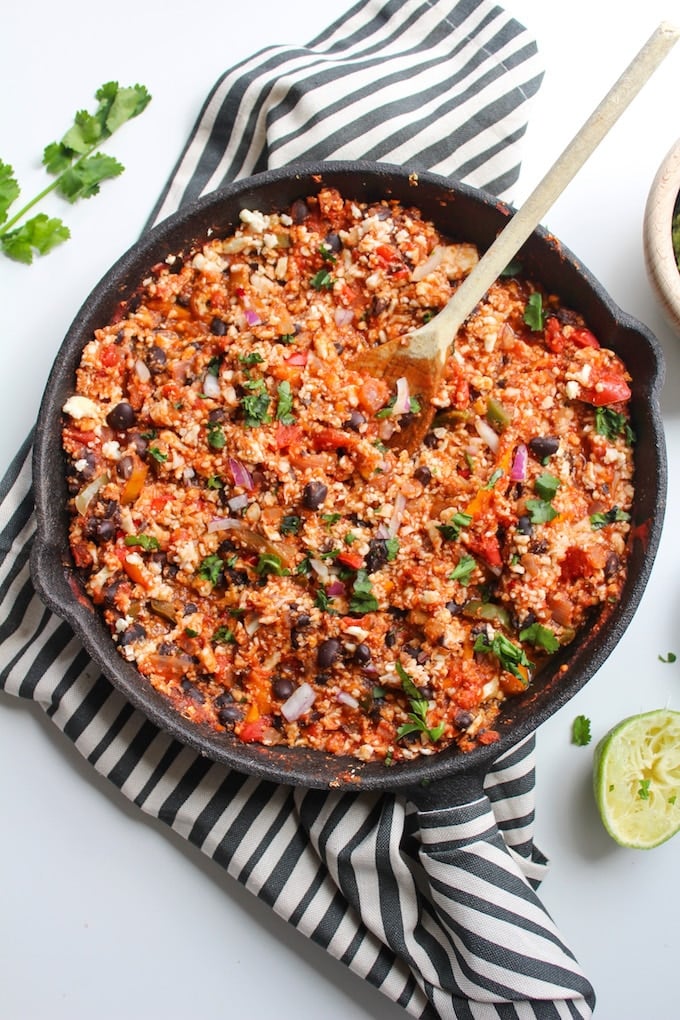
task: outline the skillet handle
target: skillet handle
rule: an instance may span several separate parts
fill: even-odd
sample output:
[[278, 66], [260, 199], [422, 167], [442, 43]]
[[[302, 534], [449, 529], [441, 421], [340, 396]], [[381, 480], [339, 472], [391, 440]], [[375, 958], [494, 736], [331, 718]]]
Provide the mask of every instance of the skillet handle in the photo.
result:
[[564, 1016], [590, 1018], [594, 1003], [594, 991], [535, 892], [547, 869], [547, 861], [533, 845], [531, 836], [533, 815], [533, 770], [525, 771], [524, 782], [518, 781], [512, 758], [498, 783], [492, 772], [485, 792], [485, 775], [481, 772], [452, 777], [428, 786], [409, 789], [406, 795], [416, 807], [418, 831], [414, 832], [423, 885], [422, 894], [428, 903], [431, 923], [435, 925], [454, 965], [438, 990], [446, 996], [465, 997], [486, 1003], [490, 1015], [497, 1016], [488, 1003], [531, 1003], [531, 1017], [564, 1015], [555, 1004], [570, 1003]]

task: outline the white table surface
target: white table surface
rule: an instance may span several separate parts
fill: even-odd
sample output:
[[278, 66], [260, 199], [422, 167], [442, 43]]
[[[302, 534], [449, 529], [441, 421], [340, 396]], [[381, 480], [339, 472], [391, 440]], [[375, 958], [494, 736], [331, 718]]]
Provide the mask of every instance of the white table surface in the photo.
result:
[[[67, 739], [32, 706], [0, 697], [0, 1016], [7, 1020], [90, 1020], [259, 1017], [275, 1015], [282, 1020], [398, 1020], [406, 1015], [278, 919], [198, 851], [140, 813], [81, 760]], [[620, 849], [604, 834], [590, 794], [591, 750], [570, 744], [570, 723], [579, 712], [590, 716], [596, 740], [620, 717], [665, 705], [680, 709], [680, 663], [662, 664], [658, 655], [679, 652], [680, 545], [673, 529], [680, 501], [675, 469], [680, 457], [680, 342], [663, 320], [644, 273], [641, 239], [644, 204], [656, 168], [679, 134], [680, 48], [679, 44], [549, 214], [545, 223], [598, 276], [618, 304], [656, 332], [667, 358], [667, 379], [663, 399], [670, 467], [666, 528], [650, 584], [632, 624], [614, 654], [580, 693], [540, 729], [538, 743], [536, 840], [552, 861], [540, 895], [596, 989], [601, 1020], [677, 1017], [678, 839], [648, 853]], [[135, 241], [212, 84], [224, 69], [269, 43], [304, 43], [348, 8], [343, 0], [294, 0], [234, 5], [218, 0], [187, 5], [186, 0], [121, 0], [105, 8], [80, 0], [51, 5], [25, 0], [4, 5], [0, 81], [0, 158], [13, 164], [28, 197], [44, 185], [39, 161], [43, 146], [66, 127], [76, 109], [91, 105], [95, 89], [105, 80], [146, 84], [155, 98], [141, 119], [128, 125], [108, 147], [128, 168], [92, 202], [61, 208], [74, 234], [67, 244], [30, 268], [0, 261], [0, 342], [4, 356], [0, 382], [0, 468], [4, 469], [32, 424], [53, 356], [80, 303], [111, 263]], [[517, 202], [528, 193], [660, 21], [680, 22], [679, 0], [655, 0], [623, 5], [615, 0], [508, 0], [506, 6], [536, 34], [547, 74], [532, 111]]]

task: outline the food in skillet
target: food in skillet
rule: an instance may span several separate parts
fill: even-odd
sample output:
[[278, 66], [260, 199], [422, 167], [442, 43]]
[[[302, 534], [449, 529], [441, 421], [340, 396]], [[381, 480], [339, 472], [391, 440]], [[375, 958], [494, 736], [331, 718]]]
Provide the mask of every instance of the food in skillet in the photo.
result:
[[414, 458], [390, 445], [407, 416], [419, 413], [418, 398], [401, 379], [394, 390], [351, 365], [361, 351], [408, 331], [439, 310], [478, 258], [472, 244], [451, 243], [415, 211], [390, 202], [361, 206], [328, 188], [276, 215], [246, 210], [234, 234], [167, 257], [84, 349], [74, 392], [64, 406], [63, 444], [69, 467], [72, 556], [86, 591], [104, 615], [118, 649], [185, 718], [235, 732], [242, 741], [297, 745], [388, 762], [433, 753], [453, 743], [463, 750], [498, 740], [494, 722], [502, 700], [526, 689], [540, 665], [618, 600], [625, 577], [633, 472], [628, 375], [617, 355], [602, 347], [581, 317], [531, 280], [511, 274], [497, 282], [460, 331], [447, 364], [434, 425]]

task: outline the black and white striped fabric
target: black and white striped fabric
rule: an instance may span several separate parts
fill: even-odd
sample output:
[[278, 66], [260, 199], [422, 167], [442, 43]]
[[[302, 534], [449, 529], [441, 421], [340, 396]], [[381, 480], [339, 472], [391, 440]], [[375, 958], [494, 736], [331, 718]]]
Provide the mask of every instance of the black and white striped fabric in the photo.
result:
[[[143, 811], [155, 816], [199, 848], [290, 923], [417, 1018], [590, 1018], [595, 1000], [590, 985], [535, 894], [547, 864], [533, 843], [533, 737], [503, 756], [486, 779], [485, 794], [471, 804], [420, 813], [400, 796], [312, 791], [269, 784], [212, 764], [158, 730], [101, 677], [67, 626], [43, 607], [30, 584], [29, 553], [34, 530], [29, 438], [0, 486], [0, 682], [8, 694], [35, 700], [92, 765]], [[527, 104], [542, 80], [535, 45], [523, 27], [489, 0], [371, 0], [361, 2], [305, 48], [267, 48], [228, 73], [215, 86], [150, 222], [155, 222], [193, 198], [239, 176], [270, 167], [311, 159], [364, 157], [436, 170], [505, 196], [519, 174], [518, 147], [526, 126]]]

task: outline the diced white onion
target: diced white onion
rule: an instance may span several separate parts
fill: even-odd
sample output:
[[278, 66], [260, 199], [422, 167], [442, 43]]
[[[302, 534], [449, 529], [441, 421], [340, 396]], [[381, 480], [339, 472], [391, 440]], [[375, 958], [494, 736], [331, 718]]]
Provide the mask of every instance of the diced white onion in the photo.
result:
[[248, 498], [247, 494], [243, 493], [231, 498], [227, 501], [227, 505], [232, 512], [237, 512], [248, 506]]
[[75, 498], [75, 506], [79, 514], [84, 514], [92, 500], [101, 488], [109, 482], [109, 476], [107, 472], [104, 472], [89, 483], [79, 492]]
[[311, 558], [309, 562], [311, 566], [321, 579], [323, 583], [327, 583], [330, 580], [331, 576], [329, 569], [325, 562], [317, 558]]
[[146, 364], [141, 359], [137, 359], [135, 363], [135, 372], [139, 380], [144, 383], [148, 382], [151, 377], [150, 371]]
[[295, 721], [311, 708], [316, 698], [316, 694], [311, 686], [306, 682], [301, 684], [285, 702], [281, 705], [281, 714], [290, 722]]
[[216, 398], [220, 396], [220, 387], [219, 380], [215, 375], [210, 372], [206, 372], [203, 381], [202, 389], [205, 396], [212, 398]]
[[484, 441], [492, 452], [496, 453], [499, 443], [499, 439], [497, 434], [494, 430], [484, 419], [476, 418], [474, 424], [476, 430], [478, 434]]
[[408, 414], [411, 408], [410, 399], [410, 393], [408, 381], [405, 377], [400, 377], [395, 384], [397, 389], [395, 402], [392, 409], [394, 415]]
[[423, 263], [415, 267], [411, 275], [412, 282], [418, 282], [435, 270], [441, 262], [444, 254], [444, 250], [442, 246], [436, 246], [433, 250], [427, 260]]
[[339, 306], [335, 309], [334, 316], [335, 324], [340, 327], [351, 323], [354, 317], [354, 313], [352, 309], [343, 308]]
[[344, 691], [340, 691], [337, 695], [337, 701], [349, 707], [354, 708], [359, 708], [359, 703], [356, 698]]
[[406, 505], [406, 498], [402, 493], [398, 493], [395, 499], [394, 509], [388, 525], [389, 537], [394, 537], [397, 533], [401, 524]]
[[248, 636], [253, 636], [259, 628], [260, 624], [260, 618], [255, 613], [249, 614], [244, 618], [243, 626]]
[[239, 520], [231, 518], [216, 518], [207, 523], [207, 532], [213, 532], [237, 528], [241, 528], [242, 524]]

